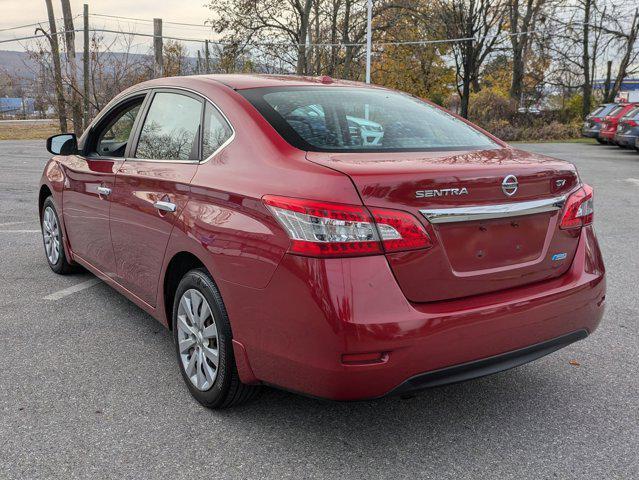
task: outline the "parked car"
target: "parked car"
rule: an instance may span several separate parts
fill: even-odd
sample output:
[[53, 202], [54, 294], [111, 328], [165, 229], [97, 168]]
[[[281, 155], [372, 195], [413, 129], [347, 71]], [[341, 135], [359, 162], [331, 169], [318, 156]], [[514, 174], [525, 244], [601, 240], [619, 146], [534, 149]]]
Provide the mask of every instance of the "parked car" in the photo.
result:
[[[383, 130], [382, 126], [375, 122], [356, 116], [346, 115], [353, 141], [358, 142], [363, 146], [376, 145], [380, 142], [383, 137]], [[307, 105], [299, 108], [287, 114], [287, 121], [291, 122], [298, 121], [303, 121], [310, 129], [315, 129], [317, 133], [325, 134], [326, 130], [326, 123], [324, 111], [320, 105]]]
[[599, 143], [604, 143], [604, 141], [598, 137], [604, 118], [618, 105], [615, 103], [608, 103], [606, 104], [601, 104], [586, 117], [582, 129], [582, 136], [590, 138], [595, 138]]
[[[46, 258], [53, 272], [65, 274], [82, 265], [172, 330], [178, 366], [191, 395], [208, 408], [228, 407], [253, 397], [261, 384], [336, 400], [356, 400], [410, 392], [496, 373], [531, 361], [590, 335], [602, 319], [605, 301], [605, 269], [593, 226], [593, 188], [582, 183], [573, 164], [516, 149], [436, 105], [388, 89], [323, 78], [322, 82], [304, 77], [222, 75], [156, 79], [130, 88], [107, 105], [78, 140], [72, 133], [50, 137], [46, 146], [54, 156], [45, 166], [38, 197]], [[347, 115], [374, 121], [384, 130], [383, 139], [372, 145], [352, 137]], [[310, 105], [320, 105], [324, 114], [322, 131], [312, 129], [302, 116]]]
[[635, 108], [638, 104], [632, 103], [626, 104], [618, 104], [604, 119], [598, 137], [603, 143], [614, 144], [614, 137], [616, 133], [619, 122], [629, 111]]
[[620, 119], [614, 138], [614, 143], [623, 148], [635, 148], [636, 141], [639, 136], [639, 106], [637, 106], [629, 111], [626, 115]]

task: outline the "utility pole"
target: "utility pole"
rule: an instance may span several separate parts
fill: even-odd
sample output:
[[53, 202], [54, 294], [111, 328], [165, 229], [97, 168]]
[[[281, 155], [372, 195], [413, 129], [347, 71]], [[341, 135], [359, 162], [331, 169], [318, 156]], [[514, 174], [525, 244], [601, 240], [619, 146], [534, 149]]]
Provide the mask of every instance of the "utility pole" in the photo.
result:
[[90, 74], [89, 69], [90, 54], [89, 27], [89, 5], [85, 3], [83, 8], [84, 24], [84, 41], [83, 64], [83, 122], [85, 129], [88, 125], [89, 121], [89, 84], [90, 86], [89, 78]]
[[371, 79], [371, 72], [372, 38], [372, 14], [373, 0], [367, 0], [367, 21], [366, 44], [366, 83], [370, 85]]
[[155, 78], [163, 76], [163, 48], [162, 25], [162, 18], [154, 18], [153, 22], [154, 26], [154, 76]]
[[205, 73], [208, 74], [210, 73], [210, 56], [209, 43], [209, 39], [205, 40], [205, 60], [204, 58], [205, 64]]

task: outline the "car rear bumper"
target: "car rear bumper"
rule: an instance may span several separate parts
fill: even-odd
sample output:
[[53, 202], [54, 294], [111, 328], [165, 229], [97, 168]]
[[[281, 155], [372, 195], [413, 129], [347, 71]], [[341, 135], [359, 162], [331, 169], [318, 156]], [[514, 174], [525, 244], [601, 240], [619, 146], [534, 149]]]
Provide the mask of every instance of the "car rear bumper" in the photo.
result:
[[609, 142], [613, 142], [616, 130], [617, 129], [613, 130], [607, 131], [602, 130], [600, 131], [598, 137]]
[[615, 143], [619, 145], [625, 146], [629, 146], [634, 147], [636, 141], [638, 137], [634, 135], [623, 135], [617, 134], [614, 138]]
[[428, 388], [466, 381], [500, 372], [528, 363], [569, 345], [588, 336], [588, 330], [582, 329], [553, 339], [516, 350], [463, 364], [424, 373], [408, 379], [391, 392], [391, 394], [408, 394]]
[[561, 277], [521, 287], [460, 299], [419, 304], [410, 303], [402, 293], [384, 257], [380, 256], [323, 260], [286, 255], [266, 289], [248, 291], [235, 285], [219, 284], [233, 324], [234, 337], [245, 347], [248, 367], [239, 370], [243, 381], [258, 381], [314, 396], [338, 400], [356, 400], [407, 392], [493, 373], [530, 361], [585, 336], [596, 329], [603, 315], [605, 295], [605, 273], [597, 241], [591, 226], [581, 230], [578, 249], [569, 271]]
[[600, 128], [594, 128], [590, 129], [586, 128], [582, 128], [582, 136], [590, 138], [596, 138], [599, 136]]

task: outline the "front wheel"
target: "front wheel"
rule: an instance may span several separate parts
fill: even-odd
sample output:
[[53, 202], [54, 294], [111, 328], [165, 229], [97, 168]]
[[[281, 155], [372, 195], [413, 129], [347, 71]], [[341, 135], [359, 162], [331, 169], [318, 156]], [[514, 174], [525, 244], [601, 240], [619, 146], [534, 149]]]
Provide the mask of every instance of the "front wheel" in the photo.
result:
[[202, 269], [195, 269], [188, 272], [178, 285], [174, 301], [172, 324], [178, 362], [183, 378], [192, 396], [205, 407], [215, 409], [231, 407], [245, 402], [253, 398], [259, 392], [259, 387], [244, 384], [240, 381], [233, 354], [231, 329], [227, 314], [218, 289], [208, 272]]
[[68, 261], [63, 245], [63, 234], [58, 215], [51, 196], [49, 196], [44, 202], [41, 214], [41, 227], [46, 258], [51, 269], [58, 274], [66, 274], [74, 272], [77, 268]]

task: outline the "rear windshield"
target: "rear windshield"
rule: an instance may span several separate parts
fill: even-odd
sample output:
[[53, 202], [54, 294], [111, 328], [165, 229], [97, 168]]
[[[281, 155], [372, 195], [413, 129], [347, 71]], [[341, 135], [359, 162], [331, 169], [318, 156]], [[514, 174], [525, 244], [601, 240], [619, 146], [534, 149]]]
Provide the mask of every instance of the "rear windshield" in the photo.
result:
[[340, 87], [289, 87], [285, 88], [264, 88], [244, 90], [239, 92], [252, 103], [277, 131], [292, 145], [306, 151], [353, 152], [423, 151], [452, 150], [473, 150], [498, 148], [497, 144], [485, 135], [444, 111], [411, 96], [386, 90]]
[[623, 108], [626, 108], [623, 106], [616, 106], [613, 110], [608, 113], [607, 115], [613, 117], [620, 113]]
[[634, 107], [624, 115], [624, 118], [628, 119], [632, 119], [633, 118], [639, 114], [639, 107]]
[[614, 104], [608, 104], [606, 105], [602, 105], [595, 109], [595, 110], [589, 115], [594, 117], [595, 116], [602, 117], [610, 114], [610, 112], [617, 106]]

